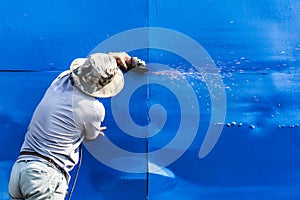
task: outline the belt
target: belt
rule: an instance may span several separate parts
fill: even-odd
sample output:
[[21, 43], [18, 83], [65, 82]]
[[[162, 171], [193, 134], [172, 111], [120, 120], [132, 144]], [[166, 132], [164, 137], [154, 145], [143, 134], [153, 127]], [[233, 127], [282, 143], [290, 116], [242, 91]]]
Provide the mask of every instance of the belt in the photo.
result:
[[65, 176], [66, 180], [68, 180], [68, 173], [60, 166], [52, 159], [43, 155], [40, 154], [36, 152], [23, 151], [19, 153], [21, 154], [19, 155], [31, 155], [36, 156], [42, 158], [48, 162], [53, 165]]

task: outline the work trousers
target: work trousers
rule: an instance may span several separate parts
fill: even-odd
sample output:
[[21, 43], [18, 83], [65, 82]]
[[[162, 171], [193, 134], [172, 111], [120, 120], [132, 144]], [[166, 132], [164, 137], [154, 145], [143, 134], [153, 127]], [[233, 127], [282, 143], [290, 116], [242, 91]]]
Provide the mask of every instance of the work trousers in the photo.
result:
[[11, 200], [47, 200], [64, 200], [67, 193], [68, 184], [64, 175], [56, 167], [49, 163], [41, 161], [21, 160], [20, 161], [16, 161], [12, 169], [11, 174], [9, 185], [9, 192]]

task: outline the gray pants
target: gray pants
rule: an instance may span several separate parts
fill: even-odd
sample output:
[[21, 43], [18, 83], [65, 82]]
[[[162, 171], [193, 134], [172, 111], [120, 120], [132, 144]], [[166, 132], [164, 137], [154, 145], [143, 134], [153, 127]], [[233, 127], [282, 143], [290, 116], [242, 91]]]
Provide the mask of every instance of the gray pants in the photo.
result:
[[22, 199], [31, 200], [64, 200], [67, 193], [68, 184], [64, 176], [60, 171], [50, 164], [45, 163], [40, 161], [22, 161], [16, 161], [12, 169], [9, 185], [9, 193], [12, 200]]

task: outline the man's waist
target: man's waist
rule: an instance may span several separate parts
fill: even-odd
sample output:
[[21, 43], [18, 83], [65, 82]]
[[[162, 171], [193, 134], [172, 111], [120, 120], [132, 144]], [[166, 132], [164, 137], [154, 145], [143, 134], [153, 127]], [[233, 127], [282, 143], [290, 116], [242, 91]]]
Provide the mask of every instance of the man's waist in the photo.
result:
[[58, 164], [52, 159], [48, 157], [43, 155], [36, 152], [28, 151], [22, 151], [20, 152], [20, 156], [28, 155], [33, 156], [35, 156], [41, 158], [51, 164], [59, 170], [65, 177], [68, 182], [68, 177], [69, 177], [67, 172]]

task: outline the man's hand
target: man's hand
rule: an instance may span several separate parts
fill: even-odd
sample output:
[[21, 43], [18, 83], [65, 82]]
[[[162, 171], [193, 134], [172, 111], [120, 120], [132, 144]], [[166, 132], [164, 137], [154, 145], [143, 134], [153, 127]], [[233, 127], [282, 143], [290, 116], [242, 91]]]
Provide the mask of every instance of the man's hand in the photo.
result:
[[108, 128], [105, 126], [104, 127], [100, 127], [100, 130], [99, 135], [104, 136], [105, 136], [104, 132], [102, 132]]
[[109, 52], [108, 54], [112, 56], [116, 59], [118, 66], [125, 70], [125, 71], [128, 70], [129, 67], [128, 67], [126, 63], [131, 63], [131, 57], [125, 52]]
[[127, 71], [133, 68], [137, 67], [139, 72], [145, 72], [149, 70], [146, 68], [146, 64], [145, 61], [142, 60], [137, 57], [133, 57], [129, 56], [126, 52], [109, 52], [108, 54], [114, 57], [116, 60], [119, 67], [124, 70]]

